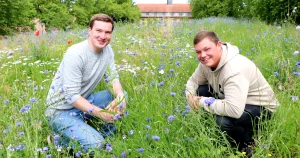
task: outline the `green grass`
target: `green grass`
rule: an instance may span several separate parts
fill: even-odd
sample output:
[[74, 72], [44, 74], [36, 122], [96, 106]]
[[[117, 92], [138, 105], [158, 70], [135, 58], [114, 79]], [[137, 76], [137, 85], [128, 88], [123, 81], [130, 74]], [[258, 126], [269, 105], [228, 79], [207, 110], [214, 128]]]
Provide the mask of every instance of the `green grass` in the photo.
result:
[[[300, 59], [300, 55], [293, 55], [294, 51], [300, 50], [300, 32], [296, 30], [294, 26], [287, 24], [279, 29], [259, 21], [236, 20], [228, 18], [209, 18], [197, 20], [175, 21], [168, 19], [161, 20], [157, 19], [144, 22], [124, 24], [117, 24], [111, 44], [115, 53], [116, 62], [124, 89], [129, 93], [128, 108], [129, 115], [116, 123], [118, 130], [116, 137], [106, 139], [112, 146], [113, 150], [109, 152], [104, 149], [96, 153], [96, 157], [120, 157], [121, 152], [126, 152], [128, 157], [241, 157], [241, 154], [230, 148], [224, 134], [218, 129], [213, 116], [202, 111], [190, 111], [185, 115], [181, 115], [187, 104], [183, 91], [186, 82], [197, 66], [197, 62], [193, 49], [193, 38], [198, 31], [205, 29], [215, 31], [224, 42], [229, 42], [238, 46], [243, 54], [255, 62], [271, 85], [281, 105], [277, 110], [272, 120], [267, 123], [262, 124], [262, 128], [255, 134], [256, 147], [254, 157], [285, 157], [300, 157], [300, 139], [299, 135], [300, 121], [300, 107], [299, 100], [292, 101], [292, 96], [300, 96], [299, 76], [294, 75], [294, 72], [300, 71], [296, 64]], [[47, 35], [37, 37], [32, 33], [19, 34], [0, 41], [0, 106], [0, 157], [45, 157], [49, 154], [53, 157], [68, 157], [67, 149], [58, 150], [54, 145], [47, 145], [46, 137], [51, 133], [44, 115], [44, 110], [46, 109], [45, 100], [54, 73], [57, 69], [64, 53], [69, 46], [68, 41], [71, 40], [73, 44], [81, 41], [87, 37], [87, 30], [73, 30], [69, 32], [48, 33]], [[20, 112], [21, 108], [30, 103], [30, 108], [27, 113]], [[169, 123], [167, 118], [171, 115], [175, 116], [175, 120]], [[107, 87], [102, 81], [97, 90]], [[156, 141], [152, 140], [152, 136], [159, 136], [160, 140]], [[50, 150], [44, 152], [38, 150], [45, 147]], [[145, 148], [143, 153], [138, 152], [138, 148]], [[7, 52], [13, 52], [12, 56], [7, 56]], [[158, 86], [159, 82], [164, 82], [164, 86]], [[175, 92], [177, 96], [171, 96], [170, 92]], [[273, 72], [278, 72], [280, 76], [275, 76]], [[129, 134], [130, 130], [134, 130], [133, 134]], [[158, 70], [163, 68], [163, 72]], [[174, 73], [169, 72], [174, 69]]]

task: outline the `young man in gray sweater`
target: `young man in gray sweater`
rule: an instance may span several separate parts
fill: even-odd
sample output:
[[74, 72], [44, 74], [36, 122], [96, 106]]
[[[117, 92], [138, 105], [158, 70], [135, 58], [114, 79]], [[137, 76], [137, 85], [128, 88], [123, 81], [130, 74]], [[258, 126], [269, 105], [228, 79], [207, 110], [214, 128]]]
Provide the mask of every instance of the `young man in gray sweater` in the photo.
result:
[[260, 117], [263, 119], [269, 118], [272, 113], [279, 105], [272, 89], [256, 65], [249, 59], [239, 54], [239, 48], [228, 43], [222, 43], [214, 32], [208, 31], [201, 31], [194, 37], [194, 45], [197, 58], [200, 62], [194, 73], [192, 75], [187, 82], [186, 87], [186, 96], [190, 106], [195, 109], [203, 108], [205, 110], [216, 115], [216, 123], [220, 126], [221, 130], [226, 132], [229, 137], [233, 145], [238, 145], [239, 150], [248, 152], [251, 156], [251, 150], [250, 145], [254, 143], [252, 136]]
[[[109, 44], [114, 27], [113, 19], [107, 15], [103, 14], [95, 14], [90, 20], [88, 31], [89, 35], [88, 39], [72, 46], [67, 50], [51, 84], [47, 98], [48, 107], [45, 112], [49, 124], [55, 132], [64, 138], [63, 141], [57, 141], [54, 136], [55, 144], [63, 146], [69, 145], [70, 140], [76, 141], [80, 144], [82, 149], [86, 151], [90, 149], [103, 147], [104, 143], [104, 138], [109, 135], [112, 135], [115, 130], [115, 126], [113, 124], [114, 120], [119, 118], [122, 114], [123, 109], [126, 106], [125, 95], [119, 80], [114, 61], [114, 52]], [[104, 75], [107, 75], [106, 81], [112, 84], [113, 89], [112, 93], [108, 90], [92, 93]], [[91, 119], [97, 117], [106, 122], [100, 130], [95, 129], [85, 122], [86, 119]]]

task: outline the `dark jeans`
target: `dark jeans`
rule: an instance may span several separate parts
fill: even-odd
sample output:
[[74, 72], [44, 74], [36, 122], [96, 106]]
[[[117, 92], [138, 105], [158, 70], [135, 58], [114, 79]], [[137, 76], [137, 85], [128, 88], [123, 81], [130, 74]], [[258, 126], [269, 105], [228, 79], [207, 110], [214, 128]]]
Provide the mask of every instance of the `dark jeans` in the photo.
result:
[[[258, 130], [259, 119], [260, 120], [269, 120], [272, 114], [273, 113], [261, 106], [246, 104], [244, 111], [241, 117], [237, 119], [226, 116], [222, 116], [216, 115], [216, 122], [220, 127], [221, 131], [226, 132], [229, 137], [228, 139], [230, 143], [234, 146], [238, 146], [239, 151], [240, 150], [253, 142], [253, 136], [254, 132]], [[212, 88], [208, 89], [208, 85], [200, 85], [197, 91], [197, 96], [213, 97]]]

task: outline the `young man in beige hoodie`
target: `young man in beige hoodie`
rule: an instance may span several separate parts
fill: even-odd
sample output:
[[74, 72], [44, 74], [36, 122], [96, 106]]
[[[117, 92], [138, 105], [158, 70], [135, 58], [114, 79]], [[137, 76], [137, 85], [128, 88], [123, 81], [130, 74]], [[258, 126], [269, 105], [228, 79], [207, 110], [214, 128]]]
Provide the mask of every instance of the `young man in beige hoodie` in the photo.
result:
[[252, 136], [258, 122], [259, 118], [265, 119], [269, 119], [271, 115], [279, 105], [272, 89], [255, 64], [247, 58], [239, 54], [238, 48], [228, 43], [222, 43], [214, 32], [208, 31], [201, 31], [194, 37], [194, 46], [197, 58], [200, 62], [194, 73], [192, 75], [187, 82], [186, 87], [186, 96], [190, 106], [195, 109], [203, 108], [205, 110], [216, 115], [216, 121], [222, 131], [225, 131], [230, 138], [229, 140], [233, 145], [237, 145], [240, 151], [249, 150], [249, 145], [254, 143]]

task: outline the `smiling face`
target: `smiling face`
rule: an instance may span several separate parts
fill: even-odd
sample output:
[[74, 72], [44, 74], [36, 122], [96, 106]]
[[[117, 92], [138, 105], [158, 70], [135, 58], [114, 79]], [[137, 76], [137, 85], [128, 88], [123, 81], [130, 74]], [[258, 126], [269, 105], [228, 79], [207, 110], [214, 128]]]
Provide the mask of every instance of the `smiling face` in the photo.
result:
[[89, 27], [88, 31], [89, 35], [88, 39], [90, 47], [96, 52], [102, 52], [103, 48], [108, 45], [111, 39], [113, 28], [112, 24], [110, 22], [98, 21], [94, 21], [93, 26], [91, 27]]
[[213, 69], [217, 68], [221, 58], [222, 52], [221, 42], [219, 40], [216, 45], [214, 42], [213, 42], [207, 37], [205, 38], [194, 45], [195, 50], [198, 60], [204, 65]]

